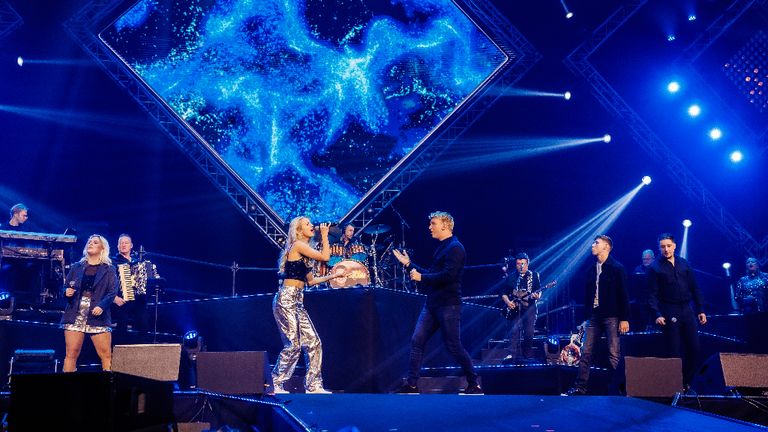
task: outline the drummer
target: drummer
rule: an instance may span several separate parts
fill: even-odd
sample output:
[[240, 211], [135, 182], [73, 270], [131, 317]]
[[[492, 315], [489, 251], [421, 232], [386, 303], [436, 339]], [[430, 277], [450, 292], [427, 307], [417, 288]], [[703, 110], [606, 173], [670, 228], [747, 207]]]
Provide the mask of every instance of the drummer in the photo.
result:
[[339, 241], [343, 249], [343, 256], [348, 259], [355, 252], [351, 250], [353, 246], [358, 243], [357, 239], [353, 238], [356, 230], [355, 226], [350, 223], [345, 226], [341, 237]]
[[339, 240], [331, 245], [331, 258], [328, 263], [331, 268], [343, 260], [350, 259], [357, 261], [367, 266], [367, 254], [365, 246], [360, 243], [358, 239], [354, 237], [356, 229], [353, 224], [346, 224], [340, 236]]

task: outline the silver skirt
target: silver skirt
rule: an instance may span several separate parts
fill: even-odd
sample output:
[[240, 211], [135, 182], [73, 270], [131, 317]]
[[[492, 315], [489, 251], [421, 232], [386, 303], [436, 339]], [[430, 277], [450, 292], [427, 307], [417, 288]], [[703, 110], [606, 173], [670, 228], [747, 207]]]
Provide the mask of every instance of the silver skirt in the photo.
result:
[[[111, 332], [113, 330], [108, 326], [92, 326], [88, 325], [87, 321], [90, 311], [91, 298], [83, 296], [80, 301], [78, 313], [74, 323], [70, 324], [63, 324], [62, 327], [64, 330], [81, 332], [89, 334], [95, 334], [107, 332]], [[102, 312], [106, 314], [106, 311]]]

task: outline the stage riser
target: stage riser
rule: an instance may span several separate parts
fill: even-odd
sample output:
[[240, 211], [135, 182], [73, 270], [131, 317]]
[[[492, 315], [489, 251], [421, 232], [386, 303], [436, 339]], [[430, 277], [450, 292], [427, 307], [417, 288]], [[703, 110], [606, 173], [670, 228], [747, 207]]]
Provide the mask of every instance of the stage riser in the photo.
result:
[[[304, 303], [323, 342], [323, 375], [326, 388], [348, 392], [387, 392], [397, 387], [407, 368], [410, 339], [424, 300], [423, 296], [382, 289], [351, 288], [336, 290], [306, 292]], [[209, 351], [268, 351], [270, 361], [274, 362], [283, 346], [272, 313], [272, 295], [242, 298], [166, 304], [160, 306], [161, 330], [181, 334], [194, 328], [202, 336]], [[493, 330], [503, 328], [504, 322], [497, 310], [467, 303], [462, 310], [462, 339], [473, 358], [480, 358], [480, 351], [493, 334]], [[441, 366], [456, 364], [443, 347], [441, 336], [438, 332], [428, 344], [425, 356], [425, 366]]]

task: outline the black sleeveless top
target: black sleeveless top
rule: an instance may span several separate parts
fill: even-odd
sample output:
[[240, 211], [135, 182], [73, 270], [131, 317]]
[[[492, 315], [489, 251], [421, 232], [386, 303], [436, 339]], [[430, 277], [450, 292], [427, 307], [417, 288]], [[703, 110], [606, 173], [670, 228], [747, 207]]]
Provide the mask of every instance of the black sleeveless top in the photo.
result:
[[295, 280], [306, 281], [306, 275], [310, 272], [310, 268], [306, 264], [304, 259], [300, 259], [295, 261], [286, 260], [285, 265], [284, 277], [287, 279], [293, 279]]

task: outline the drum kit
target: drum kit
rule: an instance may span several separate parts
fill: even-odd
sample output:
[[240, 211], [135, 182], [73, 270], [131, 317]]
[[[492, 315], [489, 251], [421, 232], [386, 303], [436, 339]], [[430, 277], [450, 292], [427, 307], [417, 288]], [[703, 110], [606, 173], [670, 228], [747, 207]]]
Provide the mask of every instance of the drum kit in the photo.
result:
[[342, 233], [339, 227], [332, 227], [329, 232], [332, 241], [331, 248], [331, 257], [327, 263], [320, 262], [315, 267], [314, 271], [317, 276], [323, 276], [341, 271], [345, 275], [330, 280], [328, 283], [331, 288], [346, 288], [360, 286], [380, 285], [378, 270], [381, 245], [377, 245], [380, 235], [390, 231], [390, 227], [383, 224], [368, 226], [361, 233], [371, 241], [369, 245], [352, 239], [346, 245], [341, 242]]

